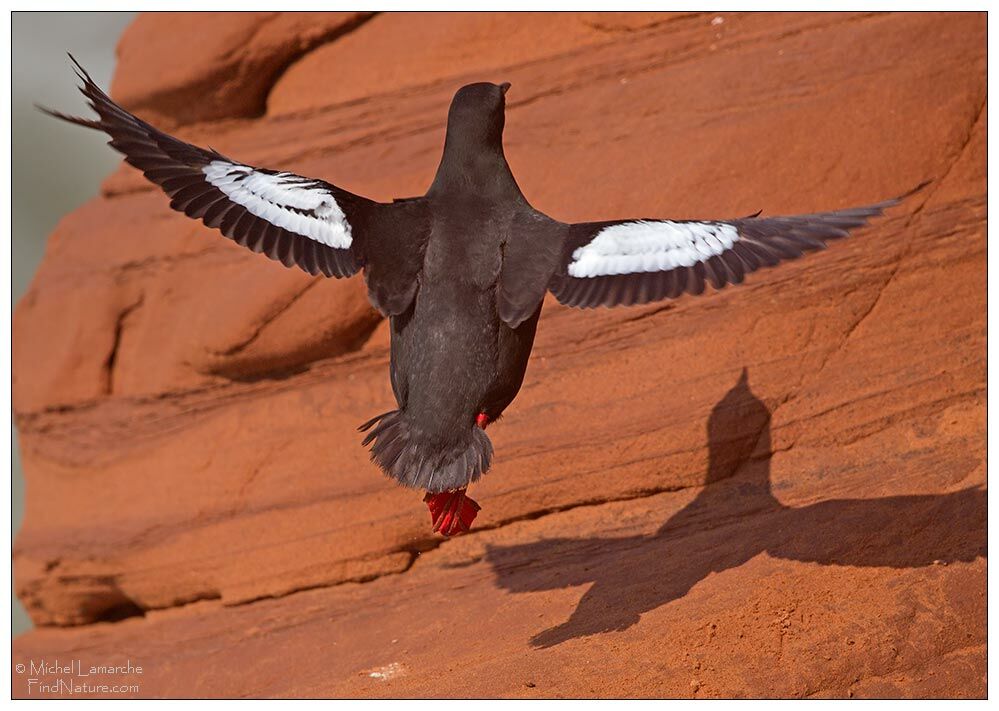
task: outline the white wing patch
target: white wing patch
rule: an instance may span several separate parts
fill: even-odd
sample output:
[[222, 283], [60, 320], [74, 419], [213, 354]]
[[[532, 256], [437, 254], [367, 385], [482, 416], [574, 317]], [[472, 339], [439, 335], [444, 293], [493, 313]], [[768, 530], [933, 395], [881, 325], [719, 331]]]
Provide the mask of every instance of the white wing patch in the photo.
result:
[[209, 183], [224, 193], [230, 200], [245, 207], [250, 213], [275, 225], [333, 248], [348, 249], [352, 242], [351, 227], [331, 192], [316, 181], [285, 172], [275, 174], [258, 171], [244, 165], [216, 160], [202, 168]]
[[576, 278], [665, 271], [680, 267], [689, 267], [704, 261], [729, 249], [740, 238], [734, 226], [722, 223], [658, 221], [636, 221], [611, 225], [602, 229], [590, 242], [574, 251], [567, 273]]

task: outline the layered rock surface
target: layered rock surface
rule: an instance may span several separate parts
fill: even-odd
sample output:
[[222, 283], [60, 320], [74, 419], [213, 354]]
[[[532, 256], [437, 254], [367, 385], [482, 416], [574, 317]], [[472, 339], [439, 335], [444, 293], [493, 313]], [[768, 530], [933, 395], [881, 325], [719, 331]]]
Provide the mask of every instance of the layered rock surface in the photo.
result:
[[[472, 535], [447, 541], [432, 536], [420, 495], [394, 486], [369, 463], [354, 428], [391, 405], [386, 326], [366, 303], [362, 282], [315, 279], [249, 253], [168, 209], [166, 199], [125, 166], [106, 181], [101, 197], [62, 220], [14, 321], [14, 403], [27, 479], [26, 517], [13, 547], [17, 593], [40, 628], [14, 640], [14, 662], [57, 656], [142, 663], [139, 696], [329, 695], [564, 696], [983, 696], [985, 692], [985, 15], [875, 14], [154, 15], [141, 18], [122, 38], [114, 93], [125, 105], [195, 141], [247, 162], [321, 177], [382, 201], [422, 193], [437, 167], [449, 97], [463, 82], [508, 80], [507, 159], [534, 206], [564, 221], [653, 216], [684, 218], [796, 213], [870, 203], [934, 182], [856, 237], [720, 292], [632, 309], [575, 311], [547, 301], [522, 395], [490, 433], [497, 451], [494, 468], [472, 492], [483, 508]], [[180, 64], [171, 48], [194, 33], [199, 51]], [[27, 695], [26, 677], [14, 675], [15, 695]]]

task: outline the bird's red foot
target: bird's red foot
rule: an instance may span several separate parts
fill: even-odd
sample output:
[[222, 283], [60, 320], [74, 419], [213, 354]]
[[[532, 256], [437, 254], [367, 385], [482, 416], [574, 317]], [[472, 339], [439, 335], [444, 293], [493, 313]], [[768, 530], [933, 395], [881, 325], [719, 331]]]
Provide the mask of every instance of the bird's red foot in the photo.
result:
[[466, 533], [470, 530], [471, 525], [481, 507], [476, 502], [466, 495], [466, 489], [460, 489], [455, 491], [432, 494], [428, 493], [424, 499], [427, 504], [431, 514], [433, 525], [433, 530], [447, 536], [451, 536]]
[[476, 425], [482, 429], [485, 430], [488, 425], [492, 421], [486, 413], [479, 413], [476, 418]]

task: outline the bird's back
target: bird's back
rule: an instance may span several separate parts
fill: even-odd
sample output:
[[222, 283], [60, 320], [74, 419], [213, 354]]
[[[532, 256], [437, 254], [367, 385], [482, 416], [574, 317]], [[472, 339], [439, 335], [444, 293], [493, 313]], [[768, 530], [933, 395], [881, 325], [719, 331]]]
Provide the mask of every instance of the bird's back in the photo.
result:
[[417, 291], [410, 311], [393, 320], [393, 371], [399, 403], [424, 431], [445, 440], [464, 433], [472, 425], [499, 368], [498, 340], [501, 322], [497, 311], [496, 288], [502, 265], [502, 246], [511, 217], [504, 214], [504, 208], [481, 200], [453, 200], [443, 209], [431, 210], [430, 229]]

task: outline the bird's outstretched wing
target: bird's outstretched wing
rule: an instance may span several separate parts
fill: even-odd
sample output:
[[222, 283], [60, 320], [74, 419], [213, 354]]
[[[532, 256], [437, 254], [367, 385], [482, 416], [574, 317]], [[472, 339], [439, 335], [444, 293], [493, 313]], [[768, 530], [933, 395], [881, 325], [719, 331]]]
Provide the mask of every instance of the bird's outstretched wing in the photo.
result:
[[[228, 158], [215, 151], [188, 144], [162, 132], [122, 108], [101, 90], [72, 56], [82, 84], [80, 89], [99, 118], [85, 119], [38, 107], [53, 116], [109, 134], [109, 144], [170, 197], [170, 207], [200, 221], [241, 245], [288, 266], [296, 265], [310, 274], [346, 278], [368, 264], [368, 253], [386, 246], [373, 244], [386, 238], [382, 234], [399, 220], [403, 210], [413, 211], [412, 206], [396, 207], [371, 201], [323, 181], [255, 167]], [[400, 259], [398, 253], [388, 258]]]
[[746, 274], [797, 257], [808, 251], [824, 248], [827, 240], [843, 238], [910, 194], [868, 206], [797, 216], [763, 218], [756, 216], [730, 220], [708, 221], [633, 220], [570, 224], [559, 263], [548, 287], [562, 304], [581, 308], [641, 304], [686, 294], [702, 294], [708, 282], [717, 289], [742, 282]]

